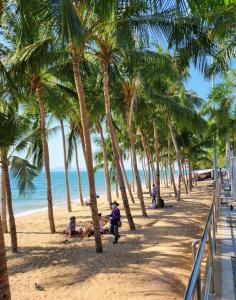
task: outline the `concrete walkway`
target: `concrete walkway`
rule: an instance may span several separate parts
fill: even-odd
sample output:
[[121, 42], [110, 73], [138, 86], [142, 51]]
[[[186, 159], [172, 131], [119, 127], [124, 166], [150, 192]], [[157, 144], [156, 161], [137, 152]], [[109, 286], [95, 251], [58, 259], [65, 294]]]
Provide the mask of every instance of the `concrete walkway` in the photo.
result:
[[232, 257], [236, 256], [235, 232], [236, 228], [236, 224], [233, 224], [233, 227], [230, 227], [227, 223], [227, 216], [229, 216], [229, 207], [220, 205], [219, 211], [218, 229], [217, 236], [217, 252], [214, 260], [215, 274], [215, 279], [216, 295], [208, 297], [211, 300], [235, 300], [235, 295], [233, 279], [233, 271], [232, 267], [231, 258]]

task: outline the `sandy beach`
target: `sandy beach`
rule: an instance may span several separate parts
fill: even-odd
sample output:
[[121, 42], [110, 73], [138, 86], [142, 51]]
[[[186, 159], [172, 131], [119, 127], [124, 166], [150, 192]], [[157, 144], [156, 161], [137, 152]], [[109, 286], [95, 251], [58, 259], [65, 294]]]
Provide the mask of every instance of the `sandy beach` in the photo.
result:
[[[193, 239], [201, 235], [211, 200], [211, 182], [198, 183], [191, 194], [184, 194], [180, 203], [174, 200], [171, 189], [163, 189], [162, 195], [167, 205], [173, 206], [158, 210], [147, 209], [148, 218], [142, 218], [136, 197], [136, 204], [130, 204], [137, 230], [133, 233], [129, 230], [120, 199], [116, 200], [120, 203], [123, 224], [119, 243], [115, 245], [111, 244], [113, 239], [111, 235], [103, 235], [104, 254], [95, 254], [94, 241], [93, 237], [81, 239], [69, 239], [69, 243], [65, 244], [65, 238], [61, 233], [71, 215], [76, 216], [78, 226], [85, 226], [91, 219], [90, 208], [73, 204], [73, 213], [68, 213], [64, 207], [54, 209], [57, 234], [49, 234], [47, 212], [43, 212], [16, 218], [19, 248], [19, 253], [13, 255], [10, 251], [10, 241], [9, 234], [5, 234], [12, 296], [12, 300], [28, 300], [51, 299], [64, 300], [69, 299], [73, 300], [128, 299], [182, 299], [192, 264], [191, 245]], [[109, 212], [106, 200], [99, 198], [98, 203], [99, 210], [105, 217]], [[147, 192], [144, 192], [146, 207], [150, 207], [151, 200]], [[40, 291], [35, 288], [35, 283], [40, 284], [44, 290]]]

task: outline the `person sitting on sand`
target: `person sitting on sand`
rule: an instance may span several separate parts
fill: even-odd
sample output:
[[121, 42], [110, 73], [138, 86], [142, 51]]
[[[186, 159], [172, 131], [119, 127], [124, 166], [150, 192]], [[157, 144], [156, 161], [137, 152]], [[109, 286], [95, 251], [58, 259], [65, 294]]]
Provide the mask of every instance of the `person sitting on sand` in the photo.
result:
[[99, 225], [101, 234], [104, 234], [109, 232], [109, 227], [105, 227], [106, 223], [107, 225], [108, 220], [104, 218], [100, 217], [103, 215], [100, 213], [98, 214], [99, 218]]
[[75, 236], [79, 236], [82, 232], [81, 233], [82, 229], [76, 230], [76, 219], [73, 215], [71, 218], [70, 216], [70, 221], [63, 233], [70, 236], [71, 237]]
[[114, 201], [111, 206], [112, 206], [112, 211], [110, 216], [109, 217], [110, 223], [111, 221], [110, 229], [110, 233], [114, 235], [115, 237], [113, 244], [119, 243], [118, 242], [119, 237], [120, 239], [119, 231], [120, 213], [120, 211], [118, 207], [119, 205], [120, 204], [115, 201]]
[[[109, 233], [109, 228], [105, 226], [108, 221], [107, 219], [102, 219], [102, 214], [100, 213], [98, 214], [99, 220], [99, 225], [101, 234], [104, 234]], [[93, 235], [94, 235], [94, 228], [92, 220], [85, 228], [83, 231], [82, 237], [86, 236], [87, 235], [89, 237]]]

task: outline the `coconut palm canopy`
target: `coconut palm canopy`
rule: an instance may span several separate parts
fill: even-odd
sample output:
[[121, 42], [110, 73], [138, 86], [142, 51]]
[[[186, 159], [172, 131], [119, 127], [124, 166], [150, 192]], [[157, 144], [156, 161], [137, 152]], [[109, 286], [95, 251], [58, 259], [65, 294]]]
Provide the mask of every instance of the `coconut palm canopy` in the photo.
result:
[[[9, 222], [13, 251], [17, 251], [17, 240], [11, 191], [11, 182], [14, 178], [18, 181], [19, 195], [34, 189], [33, 179], [44, 167], [46, 179], [46, 194], [50, 232], [55, 233], [49, 150], [51, 135], [61, 129], [64, 158], [65, 180], [67, 195], [67, 210], [71, 211], [68, 169], [75, 155], [81, 204], [83, 205], [83, 195], [80, 176], [79, 157], [83, 156], [86, 164], [96, 247], [97, 252], [103, 251], [99, 225], [94, 174], [98, 169], [103, 169], [106, 181], [108, 205], [112, 203], [111, 184], [115, 183], [119, 188], [130, 230], [135, 230], [130, 204], [134, 199], [124, 165], [125, 160], [132, 162], [133, 190], [136, 189], [142, 216], [147, 217], [140, 174], [141, 161], [147, 189], [151, 192], [151, 184], [155, 182], [158, 188], [158, 202], [161, 196], [160, 180], [169, 172], [171, 185], [179, 202], [183, 191], [187, 194], [192, 188], [192, 169], [211, 166], [212, 146], [216, 141], [219, 161], [223, 162], [227, 142], [232, 149], [235, 144], [235, 71], [232, 67], [235, 56], [235, 36], [236, 16], [235, 1], [213, 0], [206, 1], [200, 0], [137, 0], [96, 0], [6, 0], [0, 2], [1, 31], [0, 58], [0, 147], [2, 186], [2, 222], [0, 226], [1, 243], [4, 247], [2, 231], [8, 232], [6, 206], [8, 202]], [[186, 89], [186, 81], [190, 79], [189, 67], [193, 65], [207, 78], [217, 74], [221, 80], [212, 90], [208, 99], [203, 99], [195, 93]], [[11, 299], [5, 262], [0, 271], [6, 280], [0, 286], [0, 298]], [[97, 153], [92, 152], [92, 143], [97, 143]], [[4, 250], [0, 260], [6, 262]], [[83, 153], [78, 153], [79, 143]]]

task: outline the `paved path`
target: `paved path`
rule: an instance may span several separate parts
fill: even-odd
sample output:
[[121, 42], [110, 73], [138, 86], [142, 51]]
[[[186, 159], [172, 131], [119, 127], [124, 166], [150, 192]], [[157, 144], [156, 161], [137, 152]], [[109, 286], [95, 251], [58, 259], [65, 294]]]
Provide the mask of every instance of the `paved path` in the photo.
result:
[[215, 259], [215, 276], [216, 296], [210, 296], [209, 299], [212, 300], [235, 300], [235, 294], [233, 280], [233, 275], [231, 259], [232, 256], [236, 256], [236, 245], [235, 241], [236, 231], [235, 223], [234, 227], [230, 227], [227, 223], [227, 217], [229, 214], [229, 208], [225, 206], [220, 206], [218, 226], [217, 241], [217, 251]]

